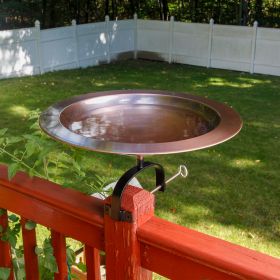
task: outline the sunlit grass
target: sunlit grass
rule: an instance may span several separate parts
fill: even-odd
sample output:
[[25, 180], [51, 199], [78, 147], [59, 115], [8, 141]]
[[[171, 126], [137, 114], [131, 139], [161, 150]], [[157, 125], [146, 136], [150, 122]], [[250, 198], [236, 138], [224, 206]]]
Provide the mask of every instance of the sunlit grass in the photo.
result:
[[209, 85], [218, 86], [236, 87], [237, 88], [250, 88], [254, 85], [249, 82], [247, 81], [241, 82], [232, 82], [225, 80], [227, 79], [217, 78], [209, 78]]
[[[238, 72], [153, 62], [141, 61], [128, 61], [86, 69], [48, 73], [41, 76], [4, 80], [0, 81], [0, 127], [8, 127], [10, 135], [26, 134], [30, 125], [26, 120], [27, 113], [37, 108], [43, 110], [54, 103], [74, 95], [90, 92], [120, 89], [154, 89], [187, 92], [207, 97], [227, 104], [239, 112], [244, 122], [243, 128], [239, 135], [227, 142], [212, 148], [189, 153], [152, 157], [148, 159], [160, 163], [166, 168], [167, 178], [176, 172], [179, 164], [187, 163], [189, 174], [187, 180], [179, 179], [170, 184], [165, 194], [157, 193], [156, 211], [157, 215], [172, 221], [223, 239], [276, 256], [280, 257], [280, 174], [279, 170], [280, 132], [280, 77], [249, 74]], [[135, 159], [127, 156], [108, 155], [99, 153], [81, 151], [84, 157], [84, 165], [111, 181], [120, 177], [122, 173], [134, 164]], [[139, 179], [147, 188], [152, 189], [154, 185], [153, 173], [148, 173]]]
[[244, 159], [240, 158], [241, 159], [237, 159], [233, 160], [230, 162], [229, 163], [230, 166], [235, 167], [242, 169], [251, 168], [261, 164], [261, 161], [257, 159], [255, 160], [248, 159]]
[[19, 116], [26, 118], [30, 114], [30, 110], [29, 110], [24, 106], [17, 105], [13, 105], [10, 107], [11, 113], [12, 113]]

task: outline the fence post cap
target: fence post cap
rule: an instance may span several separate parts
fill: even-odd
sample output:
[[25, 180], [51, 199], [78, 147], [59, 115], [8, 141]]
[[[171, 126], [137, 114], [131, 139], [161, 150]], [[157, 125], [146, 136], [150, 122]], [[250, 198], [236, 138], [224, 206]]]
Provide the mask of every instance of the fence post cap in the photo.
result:
[[109, 15], [106, 15], [105, 17], [105, 21], [109, 21]]
[[170, 19], [170, 21], [174, 21], [174, 16], [171, 16]]
[[136, 20], [138, 17], [137, 13], [134, 13], [133, 18]]
[[74, 18], [71, 22], [72, 26], [75, 26], [76, 24], [76, 20]]
[[37, 20], [35, 22], [35, 27], [40, 28], [40, 22], [41, 21]]
[[256, 27], [258, 26], [258, 21], [254, 21], [253, 26]]
[[209, 22], [210, 24], [214, 24], [214, 19], [212, 17]]

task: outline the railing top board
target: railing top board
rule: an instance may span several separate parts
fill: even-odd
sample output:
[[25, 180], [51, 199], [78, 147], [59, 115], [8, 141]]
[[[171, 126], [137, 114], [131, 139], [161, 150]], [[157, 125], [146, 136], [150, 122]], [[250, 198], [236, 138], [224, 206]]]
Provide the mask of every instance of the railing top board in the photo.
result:
[[103, 249], [104, 245], [103, 238], [103, 201], [94, 197], [86, 195], [74, 190], [62, 187], [56, 184], [40, 178], [36, 177], [31, 178], [26, 174], [22, 172], [18, 172], [14, 178], [10, 181], [8, 179], [6, 166], [0, 165], [0, 206], [18, 214], [26, 218], [34, 221], [63, 233], [67, 236], [72, 237], [88, 244], [95, 246], [96, 248]]
[[[147, 269], [168, 277], [172, 279], [190, 279], [200, 279], [205, 276], [212, 279], [225, 279], [229, 280], [238, 279], [266, 279], [275, 280], [280, 279], [280, 260], [276, 258], [251, 250], [193, 230], [177, 225], [156, 217], [152, 216], [142, 223], [137, 228], [137, 224], [133, 225], [140, 249], [141, 266]], [[27, 219], [33, 220], [65, 235], [72, 237], [100, 250], [111, 244], [105, 243], [104, 229], [108, 231], [108, 225], [104, 221], [103, 201], [70, 189], [65, 189], [58, 185], [36, 177], [30, 178], [21, 171], [9, 182], [7, 175], [7, 167], [0, 165], [0, 206], [16, 213]], [[135, 200], [134, 196], [130, 196], [132, 200], [125, 205], [135, 204], [136, 209], [143, 209], [140, 207], [149, 207], [147, 200]], [[122, 229], [129, 227], [129, 223], [114, 221], [117, 226], [112, 228], [114, 234], [117, 228]], [[149, 193], [146, 191], [137, 189], [137, 198], [140, 192]], [[149, 205], [153, 208], [153, 198]], [[130, 250], [126, 245], [125, 250]]]
[[[199, 273], [201, 273], [203, 266], [208, 276], [212, 275], [216, 279], [220, 279], [220, 274], [214, 274], [219, 271], [228, 275], [228, 278], [222, 278], [225, 279], [253, 279], [280, 279], [280, 259], [275, 258], [261, 253], [193, 230], [177, 225], [156, 217], [152, 217], [149, 221], [141, 226], [137, 231], [137, 235], [142, 247], [141, 256], [149, 256], [146, 258], [142, 258], [144, 267], [150, 269], [152, 266], [155, 271], [172, 279], [179, 273], [183, 276], [187, 271], [186, 267], [188, 263], [192, 269], [195, 276], [196, 263]], [[181, 272], [175, 270], [169, 265], [175, 262], [184, 264]], [[177, 264], [176, 269], [180, 270], [180, 266]], [[161, 263], [160, 259], [164, 260]]]

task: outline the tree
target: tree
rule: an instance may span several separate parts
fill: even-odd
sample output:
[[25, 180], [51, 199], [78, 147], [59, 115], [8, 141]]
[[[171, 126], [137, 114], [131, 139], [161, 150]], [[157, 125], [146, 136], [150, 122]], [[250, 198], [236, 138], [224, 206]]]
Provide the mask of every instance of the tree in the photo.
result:
[[255, 21], [256, 19], [261, 26], [263, 22], [263, 1], [261, 0], [255, 0]]
[[252, 25], [255, 19], [263, 26], [280, 27], [280, 0], [156, 0], [71, 0], [0, 0], [0, 29], [8, 29], [34, 26], [34, 22], [38, 19], [41, 23], [41, 28], [48, 28], [69, 25], [72, 19], [76, 19], [77, 23], [87, 23], [104, 20], [105, 15], [109, 15], [111, 19], [121, 19], [132, 18], [136, 11], [140, 19], [141, 18], [168, 20], [171, 15], [175, 16], [175, 20], [182, 21], [208, 23], [210, 18], [214, 18], [216, 23], [225, 24]]
[[240, 20], [239, 24], [242, 25], [247, 25], [248, 23], [248, 10], [249, 0], [241, 0], [240, 3]]

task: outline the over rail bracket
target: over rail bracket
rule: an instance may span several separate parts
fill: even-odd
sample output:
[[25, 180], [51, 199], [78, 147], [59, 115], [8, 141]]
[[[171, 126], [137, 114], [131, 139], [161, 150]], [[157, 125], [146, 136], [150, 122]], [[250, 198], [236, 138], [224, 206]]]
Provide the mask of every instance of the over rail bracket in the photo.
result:
[[139, 161], [138, 164], [127, 171], [121, 176], [116, 185], [112, 194], [111, 207], [109, 205], [105, 205], [105, 214], [107, 214], [113, 219], [119, 221], [133, 222], [132, 213], [121, 209], [121, 205], [122, 195], [126, 187], [132, 179], [145, 170], [149, 168], [155, 168], [156, 182], [156, 186], [161, 186], [160, 191], [164, 192], [166, 187], [165, 180], [165, 175], [164, 168], [159, 164], [151, 162]]

